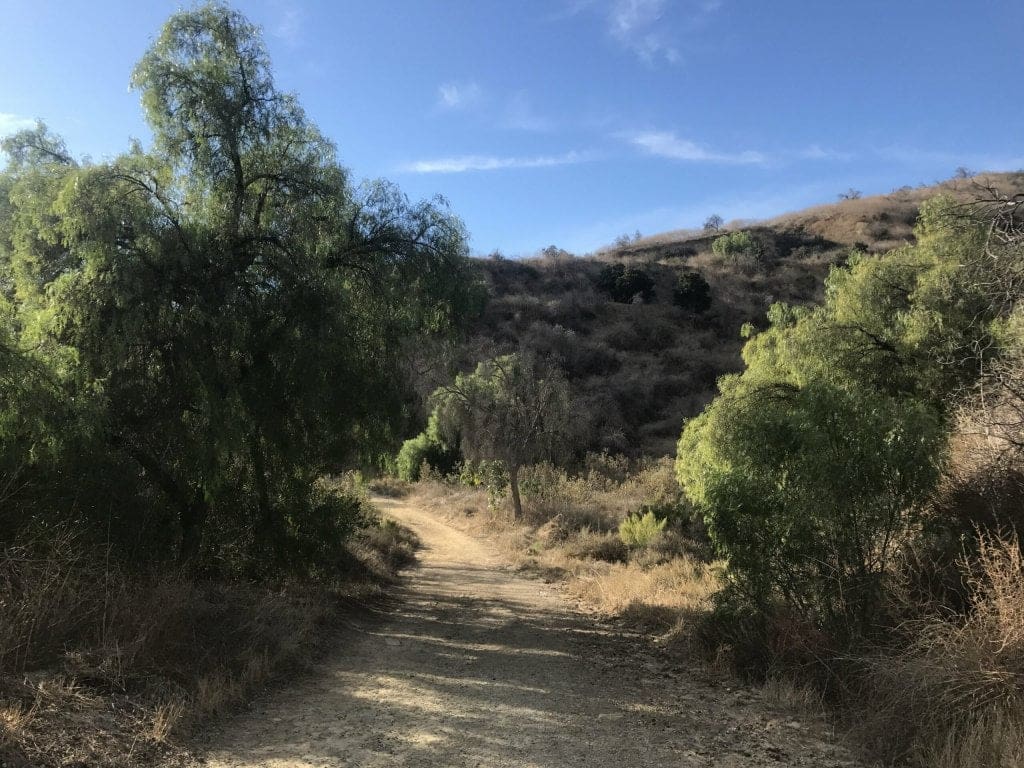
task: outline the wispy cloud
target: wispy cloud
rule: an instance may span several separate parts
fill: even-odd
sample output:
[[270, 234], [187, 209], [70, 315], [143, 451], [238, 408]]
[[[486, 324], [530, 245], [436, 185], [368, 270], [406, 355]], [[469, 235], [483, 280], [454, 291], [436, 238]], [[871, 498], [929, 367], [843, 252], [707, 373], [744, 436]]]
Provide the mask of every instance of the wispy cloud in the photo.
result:
[[555, 126], [554, 121], [536, 111], [526, 91], [518, 91], [509, 98], [505, 112], [504, 127], [519, 130], [538, 132], [543, 132], [553, 130]]
[[269, 26], [271, 34], [285, 42], [290, 46], [296, 46], [300, 41], [305, 14], [302, 9], [286, 0], [277, 0], [270, 5], [276, 17]]
[[724, 0], [567, 0], [558, 12], [549, 17], [549, 21], [556, 22], [583, 14], [595, 14], [603, 17], [607, 34], [622, 47], [650, 65], [662, 62], [675, 65], [684, 59], [685, 36], [699, 32], [724, 4]]
[[791, 154], [798, 159], [830, 161], [848, 161], [853, 159], [853, 154], [832, 149], [824, 148], [817, 144], [812, 144]]
[[758, 151], [722, 152], [709, 149], [689, 140], [678, 137], [672, 131], [647, 131], [623, 136], [629, 143], [650, 155], [681, 161], [761, 165], [766, 164], [770, 158]]
[[663, 59], [669, 63], [676, 63], [681, 60], [681, 55], [666, 33], [663, 19], [668, 5], [667, 0], [614, 0], [608, 11], [608, 31], [614, 39], [648, 63]]
[[0, 136], [8, 135], [24, 129], [34, 127], [36, 120], [11, 113], [4, 113], [0, 112]]
[[447, 109], [464, 109], [480, 101], [483, 92], [479, 85], [473, 81], [466, 83], [445, 83], [438, 87], [438, 106]]
[[560, 155], [525, 157], [505, 157], [481, 155], [470, 155], [418, 161], [400, 167], [401, 171], [420, 174], [443, 173], [460, 173], [476, 171], [493, 171], [497, 170], [541, 168], [575, 164], [592, 160], [594, 156], [584, 152], [571, 151]]

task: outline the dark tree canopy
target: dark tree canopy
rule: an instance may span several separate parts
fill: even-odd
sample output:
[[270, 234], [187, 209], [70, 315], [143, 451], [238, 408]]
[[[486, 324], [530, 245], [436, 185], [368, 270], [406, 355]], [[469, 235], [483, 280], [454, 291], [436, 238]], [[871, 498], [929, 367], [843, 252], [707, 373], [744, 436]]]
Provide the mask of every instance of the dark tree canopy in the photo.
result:
[[627, 267], [622, 264], [612, 264], [602, 269], [597, 280], [597, 288], [605, 293], [614, 301], [620, 303], [631, 303], [638, 298], [645, 303], [651, 301], [654, 296], [654, 281], [646, 271], [638, 267]]
[[705, 312], [710, 308], [712, 301], [710, 285], [700, 272], [689, 270], [679, 275], [676, 285], [673, 290], [673, 303], [682, 308], [698, 314]]

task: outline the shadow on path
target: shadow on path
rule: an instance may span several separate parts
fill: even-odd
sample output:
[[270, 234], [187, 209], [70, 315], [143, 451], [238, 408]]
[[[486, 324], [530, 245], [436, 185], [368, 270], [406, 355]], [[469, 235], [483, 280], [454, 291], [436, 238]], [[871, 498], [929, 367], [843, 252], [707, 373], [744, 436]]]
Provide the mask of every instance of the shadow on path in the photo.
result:
[[352, 625], [343, 642], [315, 676], [282, 692], [228, 723], [207, 757], [213, 768], [339, 766], [382, 767], [529, 766], [533, 768], [684, 766], [858, 766], [842, 749], [824, 741], [821, 726], [807, 727], [767, 708], [756, 692], [719, 686], [683, 670], [669, 668], [642, 643], [577, 612], [551, 586], [502, 570], [483, 544], [406, 504], [384, 504], [387, 513], [416, 530], [422, 541], [421, 562], [393, 605]]

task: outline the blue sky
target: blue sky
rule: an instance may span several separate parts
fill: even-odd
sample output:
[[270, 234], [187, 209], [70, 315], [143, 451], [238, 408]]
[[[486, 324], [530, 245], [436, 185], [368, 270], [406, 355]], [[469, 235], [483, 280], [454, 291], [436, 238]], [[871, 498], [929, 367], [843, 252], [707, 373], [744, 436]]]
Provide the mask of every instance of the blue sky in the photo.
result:
[[[443, 193], [468, 226], [474, 253], [528, 254], [552, 243], [581, 254], [637, 229], [645, 234], [700, 225], [711, 212], [730, 218], [761, 218], [828, 200], [852, 186], [868, 194], [950, 177], [956, 168], [1003, 170], [1024, 168], [1024, 102], [1017, 92], [1024, 34], [1024, 4], [1007, 0], [802, 0], [239, 0], [233, 5], [263, 27], [280, 88], [296, 92], [311, 117], [333, 141], [355, 178], [389, 177], [414, 199]], [[42, 118], [66, 138], [73, 152], [99, 159], [125, 150], [131, 137], [148, 138], [136, 95], [127, 89], [129, 72], [177, 2], [0, 0], [0, 134]]]

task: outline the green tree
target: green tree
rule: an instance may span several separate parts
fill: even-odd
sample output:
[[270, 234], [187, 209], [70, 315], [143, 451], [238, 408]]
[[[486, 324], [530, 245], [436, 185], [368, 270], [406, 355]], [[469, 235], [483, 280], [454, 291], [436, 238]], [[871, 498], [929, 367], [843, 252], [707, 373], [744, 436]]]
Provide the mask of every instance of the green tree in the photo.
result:
[[420, 481], [421, 468], [425, 462], [431, 469], [446, 475], [454, 471], [460, 459], [459, 452], [457, 448], [458, 440], [452, 440], [450, 445], [441, 435], [436, 412], [429, 416], [427, 428], [417, 436], [403, 442], [396, 459], [396, 467], [399, 478], [408, 482]]
[[208, 4], [171, 17], [132, 75], [154, 135], [153, 151], [133, 150], [105, 164], [76, 167], [60, 143], [39, 128], [6, 141], [12, 208], [4, 224], [19, 346], [41, 350], [68, 398], [96, 415], [96, 431], [109, 450], [125, 459], [176, 513], [182, 559], [195, 559], [210, 523], [231, 540], [248, 539], [253, 560], [287, 561], [287, 543], [317, 503], [316, 477], [391, 440], [409, 393], [403, 374], [404, 355], [417, 339], [449, 332], [472, 303], [463, 227], [439, 200], [412, 205], [395, 187], [381, 181], [353, 188], [331, 145], [308, 119], [292, 95], [277, 90], [258, 29], [222, 4]]
[[523, 516], [519, 485], [519, 474], [522, 467], [545, 457], [555, 456], [565, 448], [571, 433], [570, 421], [571, 415], [569, 389], [561, 370], [526, 354], [513, 354], [481, 362], [473, 373], [458, 374], [453, 384], [438, 389], [432, 397], [439, 430], [447, 439], [460, 441], [463, 455], [470, 460], [500, 461], [507, 470], [515, 517]]
[[631, 303], [637, 298], [646, 303], [652, 301], [654, 294], [654, 281], [646, 271], [638, 267], [627, 267], [621, 264], [612, 264], [602, 269], [598, 276], [597, 287], [611, 297], [613, 301], [620, 303]]
[[802, 310], [776, 304], [769, 313], [770, 327], [744, 345], [745, 372], [722, 379], [719, 395], [703, 414], [686, 425], [678, 447], [677, 474], [686, 494], [705, 515], [714, 543], [728, 557], [735, 587], [761, 609], [780, 599], [809, 619], [858, 632], [866, 627], [899, 547], [906, 543], [917, 525], [915, 510], [937, 482], [949, 431], [949, 405], [958, 391], [977, 374], [978, 361], [966, 351], [995, 349], [990, 326], [995, 310], [965, 265], [982, 244], [983, 232], [977, 227], [950, 226], [951, 202], [939, 200], [923, 208], [917, 245], [882, 256], [854, 258], [848, 268], [834, 270], [827, 283], [825, 306]]

